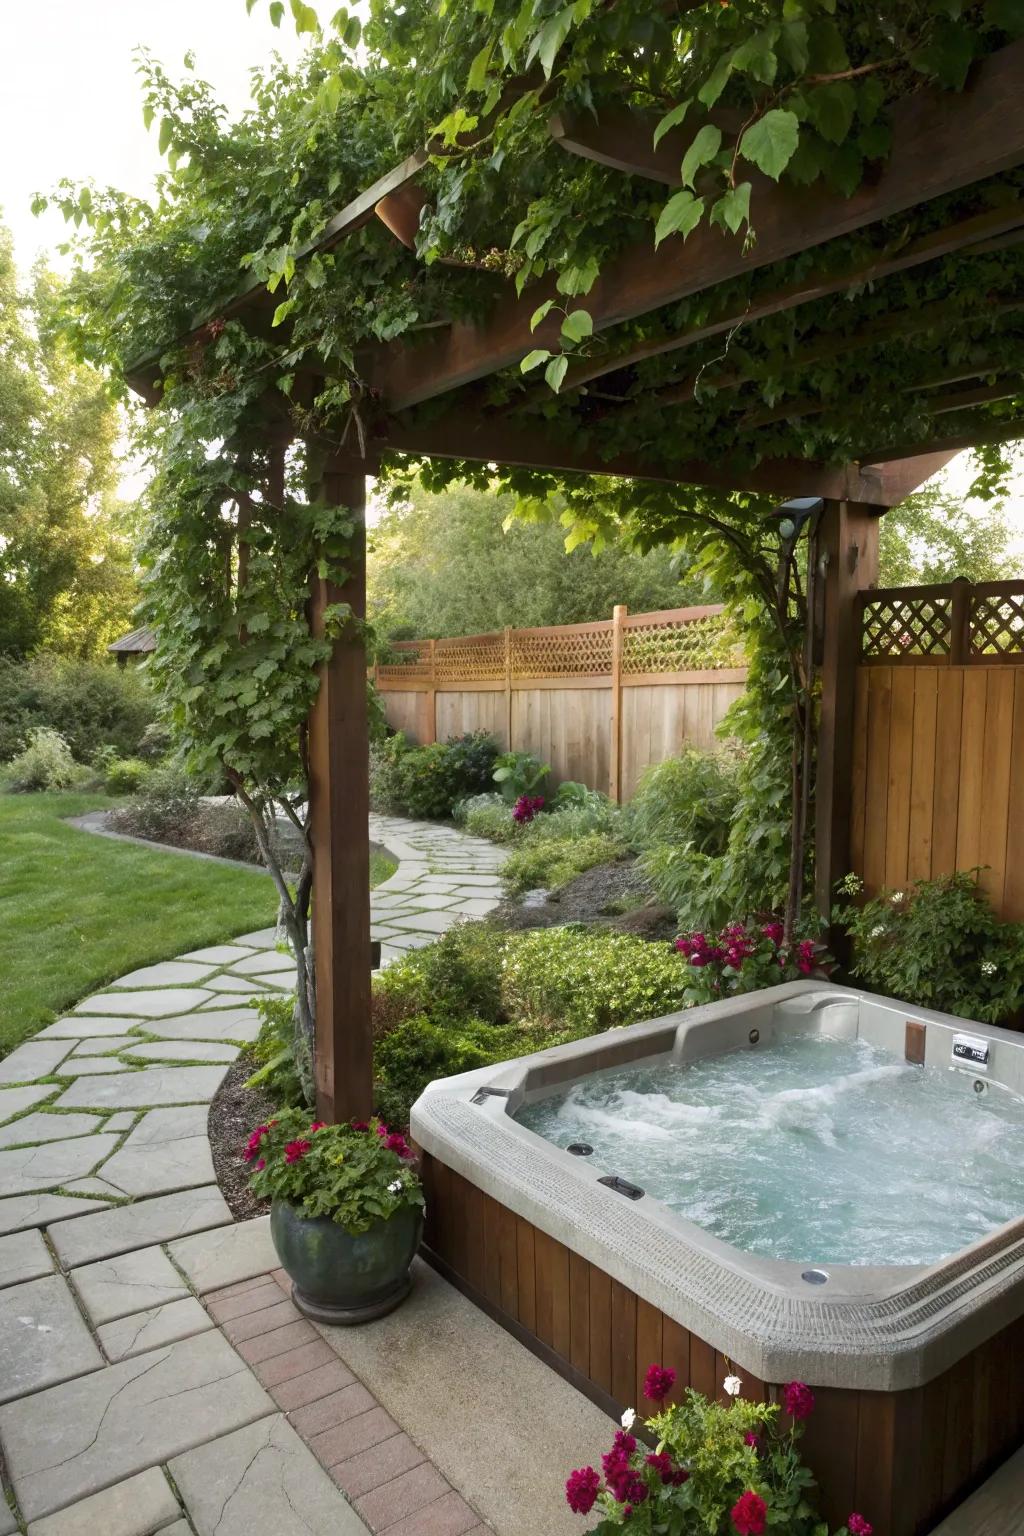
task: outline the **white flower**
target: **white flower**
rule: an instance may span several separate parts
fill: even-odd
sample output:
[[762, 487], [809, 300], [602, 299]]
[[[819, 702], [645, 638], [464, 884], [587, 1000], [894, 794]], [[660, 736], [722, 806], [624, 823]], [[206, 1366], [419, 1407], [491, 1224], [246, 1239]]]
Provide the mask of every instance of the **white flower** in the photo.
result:
[[742, 1380], [733, 1374], [725, 1378], [723, 1385], [725, 1392], [732, 1397], [737, 1397], [740, 1393], [742, 1386]]
[[400, 1179], [396, 1179], [387, 1186], [389, 1193], [396, 1194], [402, 1190], [402, 1183]]
[[900, 902], [904, 899], [904, 891], [897, 891], [892, 893], [891, 897], [891, 901], [894, 905]]
[[872, 939], [876, 939], [884, 935], [885, 931], [885, 928], [883, 924], [877, 924], [871, 931], [869, 937]]
[[990, 976], [996, 974], [998, 967], [996, 963], [991, 961], [983, 961], [980, 968], [983, 975]]
[[636, 1418], [636, 1414], [634, 1408], [627, 1408], [623, 1413], [621, 1417], [621, 1425], [624, 1430], [629, 1431], [632, 1427]]

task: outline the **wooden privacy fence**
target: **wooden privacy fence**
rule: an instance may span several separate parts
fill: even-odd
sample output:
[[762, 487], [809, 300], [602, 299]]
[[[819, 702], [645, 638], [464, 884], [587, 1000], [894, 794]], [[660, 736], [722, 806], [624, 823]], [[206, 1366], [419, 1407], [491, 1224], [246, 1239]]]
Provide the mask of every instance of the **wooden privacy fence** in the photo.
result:
[[983, 865], [980, 882], [1003, 917], [1024, 919], [1024, 581], [972, 584], [962, 580], [946, 585], [864, 591], [860, 596], [861, 622], [860, 657], [856, 678], [851, 847], [853, 865], [871, 891]]
[[490, 732], [505, 750], [528, 751], [551, 764], [554, 782], [577, 779], [620, 800], [630, 798], [645, 767], [675, 754], [688, 745], [711, 747], [719, 721], [743, 690], [746, 674], [735, 632], [729, 628], [719, 605], [632, 615], [619, 606], [610, 620], [546, 628], [512, 629], [480, 635], [394, 644], [395, 659], [374, 669], [389, 723], [422, 744], [480, 729]]

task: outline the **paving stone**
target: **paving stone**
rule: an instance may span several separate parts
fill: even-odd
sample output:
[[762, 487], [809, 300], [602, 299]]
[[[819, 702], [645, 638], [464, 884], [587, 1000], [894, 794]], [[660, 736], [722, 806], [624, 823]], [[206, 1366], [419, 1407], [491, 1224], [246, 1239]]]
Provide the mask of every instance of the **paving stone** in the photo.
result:
[[0, 1088], [0, 1124], [6, 1123], [12, 1116], [19, 1114], [57, 1092], [56, 1086], [43, 1084], [13, 1088]]
[[117, 1143], [116, 1136], [99, 1133], [95, 1135], [0, 1151], [0, 1195], [11, 1196], [50, 1189], [63, 1184], [68, 1180], [84, 1176], [113, 1151]]
[[0, 1536], [19, 1536], [19, 1527], [11, 1510], [4, 1497], [2, 1488], [0, 1488]]
[[271, 1332], [243, 1341], [236, 1346], [240, 1355], [251, 1366], [270, 1360], [305, 1344], [315, 1342], [317, 1336], [309, 1322], [301, 1318], [297, 1321], [289, 1322]]
[[48, 1275], [54, 1270], [50, 1253], [38, 1231], [30, 1229], [0, 1238], [0, 1288], [6, 1287]]
[[162, 990], [98, 994], [78, 1004], [73, 1012], [80, 1015], [95, 1013], [99, 1015], [121, 1016], [122, 1020], [130, 1016], [136, 1021], [152, 1018], [170, 1017], [197, 1007], [206, 1001], [210, 995], [206, 989], [170, 987]]
[[220, 1318], [219, 1323], [227, 1337], [236, 1345], [256, 1336], [273, 1331], [289, 1323], [302, 1321], [301, 1315], [290, 1300], [284, 1297], [275, 1285], [276, 1296], [267, 1305], [228, 1319]]
[[366, 1536], [366, 1526], [320, 1467], [301, 1439], [282, 1416], [276, 1415], [175, 1458], [168, 1467], [199, 1536], [252, 1536], [252, 1532], [273, 1532], [275, 1536]]
[[171, 1067], [154, 1066], [137, 1071], [77, 1079], [56, 1102], [59, 1108], [109, 1108], [114, 1109], [151, 1107], [211, 1101], [226, 1073], [227, 1066], [219, 1066]]
[[18, 1047], [0, 1062], [0, 1084], [28, 1083], [42, 1077], [49, 1076], [72, 1049], [72, 1042], [68, 1040], [43, 1040], [35, 1039]]
[[250, 1008], [225, 1008], [218, 1010], [205, 1010], [181, 1017], [161, 1021], [159, 1027], [161, 1036], [166, 1039], [224, 1041], [241, 1044], [250, 1043], [256, 1039], [260, 1028], [260, 1019], [257, 1012]]
[[276, 1387], [287, 1381], [301, 1376], [335, 1360], [333, 1352], [322, 1338], [317, 1338], [315, 1342], [291, 1349], [286, 1353], [260, 1363], [255, 1367], [255, 1373], [266, 1388]]
[[105, 1121], [104, 1129], [113, 1132], [123, 1132], [132, 1128], [137, 1118], [133, 1112], [119, 1112], [112, 1115]]
[[276, 1384], [271, 1390], [271, 1395], [282, 1410], [289, 1412], [302, 1408], [323, 1396], [331, 1394], [353, 1383], [356, 1379], [340, 1359], [328, 1363]]
[[351, 1498], [358, 1498], [422, 1464], [426, 1459], [422, 1451], [404, 1432], [400, 1432], [354, 1457], [331, 1466], [330, 1475]]
[[239, 1053], [238, 1047], [223, 1042], [170, 1040], [164, 1041], [130, 1042], [128, 1047], [121, 1052], [123, 1058], [130, 1061], [182, 1061], [220, 1063], [232, 1063]]
[[104, 1076], [129, 1070], [125, 1064], [115, 1057], [108, 1058], [100, 1057], [85, 1058], [70, 1058], [56, 1069], [56, 1076], [75, 1078], [83, 1076]]
[[241, 935], [235, 940], [235, 944], [267, 949], [274, 949], [278, 941], [278, 931], [276, 927], [269, 927]]
[[204, 1129], [203, 1135], [175, 1139], [153, 1144], [137, 1140], [137, 1132], [133, 1132], [114, 1155], [102, 1167], [101, 1176], [123, 1194], [135, 1196], [152, 1196], [214, 1183], [216, 1178], [209, 1141]]
[[395, 949], [401, 951], [424, 948], [435, 942], [438, 937], [437, 933], [405, 932], [400, 937], [396, 937], [392, 942]]
[[95, 1196], [105, 1201], [120, 1200], [124, 1198], [123, 1193], [98, 1177], [94, 1177], [66, 1182], [63, 1187], [66, 1191], [89, 1196]]
[[46, 1193], [6, 1198], [0, 1198], [0, 1235], [35, 1227], [41, 1227], [70, 1216], [77, 1216], [100, 1210], [101, 1202], [94, 1199], [83, 1199]]
[[162, 1471], [152, 1468], [33, 1523], [28, 1527], [28, 1536], [148, 1536], [159, 1531], [170, 1535], [166, 1528], [180, 1516], [180, 1508]]
[[187, 986], [204, 981], [213, 968], [210, 964], [176, 959], [140, 968], [117, 980], [112, 985], [120, 990], [129, 990], [178, 986]]
[[278, 971], [295, 971], [295, 961], [293, 956], [276, 952], [262, 952], [236, 962], [231, 965], [232, 972], [240, 975], [272, 973]]
[[271, 1238], [269, 1215], [204, 1232], [171, 1244], [169, 1251], [173, 1260], [186, 1276], [197, 1293], [202, 1295], [267, 1272], [279, 1263]]
[[474, 916], [484, 916], [491, 912], [497, 904], [495, 900], [469, 899], [460, 903], [455, 910], [463, 914]]
[[389, 925], [399, 930], [427, 933], [433, 936], [446, 932], [453, 924], [452, 914], [443, 912], [421, 912], [413, 914], [406, 918], [389, 918]]
[[228, 965], [237, 960], [253, 953], [253, 948], [239, 944], [225, 943], [188, 952], [178, 958], [185, 961], [203, 961], [213, 965]]
[[361, 1382], [354, 1382], [335, 1392], [292, 1412], [289, 1417], [296, 1430], [307, 1439], [343, 1423], [377, 1406], [376, 1401]]
[[341, 1461], [348, 1460], [398, 1433], [399, 1427], [383, 1408], [377, 1406], [343, 1424], [334, 1427], [312, 1438], [310, 1442], [311, 1448], [324, 1465], [330, 1467]]
[[260, 994], [263, 990], [262, 983], [258, 983], [255, 979], [222, 974], [213, 978], [209, 985], [212, 991], [221, 993], [242, 994], [251, 996]]
[[424, 1462], [358, 1499], [356, 1507], [362, 1517], [375, 1530], [383, 1530], [412, 1515], [445, 1496], [451, 1491], [450, 1486], [440, 1472], [428, 1462]]
[[[36, 1519], [275, 1411], [272, 1402], [224, 1338], [215, 1329], [0, 1407], [0, 1433], [16, 1495], [27, 1520]], [[255, 1524], [249, 1530], [274, 1528]]]
[[101, 1211], [72, 1221], [59, 1221], [48, 1228], [48, 1234], [64, 1264], [69, 1267], [116, 1255], [231, 1222], [231, 1214], [218, 1188], [212, 1185]]
[[104, 1036], [119, 1036], [128, 1028], [140, 1021], [131, 1018], [119, 1017], [103, 1017], [90, 1015], [81, 1017], [66, 1017], [38, 1032], [34, 1039], [83, 1039]]
[[116, 1362], [208, 1330], [215, 1326], [198, 1300], [191, 1296], [160, 1306], [151, 1308], [103, 1325], [98, 1330], [100, 1344], [108, 1359]]
[[95, 1327], [131, 1314], [153, 1309], [187, 1297], [190, 1292], [160, 1246], [152, 1246], [71, 1270], [70, 1278], [82, 1304]]
[[91, 1134], [101, 1129], [104, 1124], [103, 1117], [98, 1115], [76, 1114], [58, 1115], [42, 1111], [29, 1114], [0, 1127], [0, 1149], [21, 1145], [71, 1139]]
[[206, 1104], [196, 1104], [174, 1107], [152, 1109], [142, 1115], [131, 1139], [133, 1144], [150, 1146], [206, 1134], [209, 1111]]
[[0, 1376], [0, 1404], [98, 1368], [104, 1363], [64, 1280], [56, 1273], [0, 1290], [0, 1338], [3, 1344], [3, 1370]]
[[387, 1528], [387, 1536], [467, 1536], [472, 1529], [480, 1524], [478, 1516], [454, 1490], [448, 1494]]
[[83, 1039], [80, 1044], [75, 1047], [70, 1060], [86, 1057], [102, 1056], [108, 1053], [123, 1050], [126, 1046], [135, 1045], [139, 1043], [135, 1036], [122, 1034]]
[[262, 1311], [281, 1300], [282, 1292], [273, 1279], [267, 1278], [264, 1282], [242, 1292], [230, 1294], [233, 1288], [208, 1294], [205, 1303], [213, 1319], [219, 1324], [223, 1325], [253, 1313]]
[[[182, 1519], [175, 1522], [172, 1526], [161, 1529], [159, 1536], [194, 1536], [193, 1528], [186, 1520]], [[468, 1536], [477, 1536], [476, 1530]], [[490, 1532], [485, 1532], [483, 1536], [491, 1536]], [[479, 1531], [483, 1532], [485, 1528], [481, 1527]]]

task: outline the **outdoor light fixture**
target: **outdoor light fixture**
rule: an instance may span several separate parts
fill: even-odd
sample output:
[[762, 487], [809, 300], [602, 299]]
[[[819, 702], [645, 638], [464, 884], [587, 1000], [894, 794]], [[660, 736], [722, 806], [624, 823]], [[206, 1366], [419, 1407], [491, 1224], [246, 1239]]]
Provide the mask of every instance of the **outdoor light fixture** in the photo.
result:
[[820, 497], [804, 497], [790, 500], [778, 506], [769, 516], [779, 521], [779, 532], [783, 540], [794, 540], [808, 520], [821, 512], [824, 507], [824, 499]]

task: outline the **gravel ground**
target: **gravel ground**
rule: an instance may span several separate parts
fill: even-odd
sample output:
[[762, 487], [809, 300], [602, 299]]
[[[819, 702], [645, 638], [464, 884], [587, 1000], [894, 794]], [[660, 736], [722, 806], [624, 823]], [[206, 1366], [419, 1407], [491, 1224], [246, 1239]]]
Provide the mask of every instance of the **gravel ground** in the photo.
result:
[[638, 934], [656, 941], [675, 937], [678, 927], [673, 909], [658, 905], [652, 888], [634, 859], [622, 859], [594, 867], [572, 880], [559, 891], [539, 901], [532, 893], [526, 903], [519, 897], [507, 897], [491, 919], [495, 926], [516, 930], [546, 928], [580, 922]]
[[275, 1107], [272, 1100], [258, 1089], [247, 1089], [244, 1084], [257, 1065], [247, 1052], [243, 1052], [232, 1066], [211, 1103], [208, 1120], [208, 1132], [217, 1179], [224, 1197], [236, 1220], [244, 1220], [269, 1211], [270, 1202], [255, 1196], [249, 1191], [247, 1167], [240, 1154], [253, 1128], [273, 1115]]

